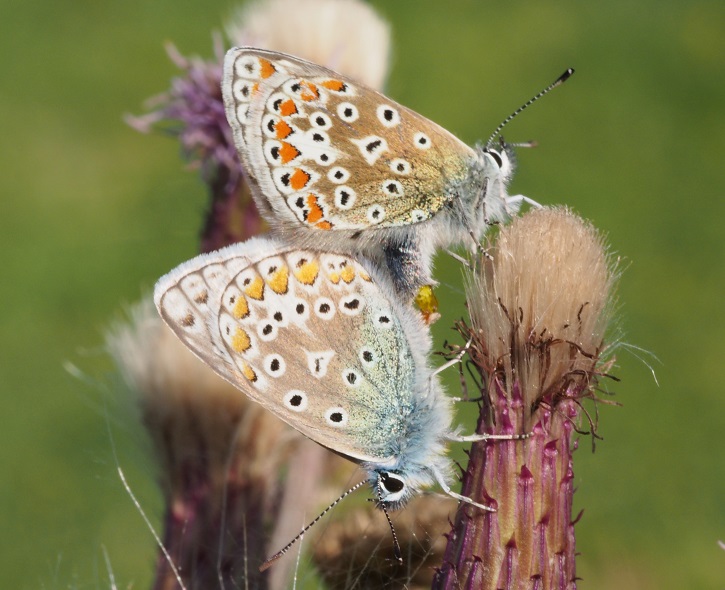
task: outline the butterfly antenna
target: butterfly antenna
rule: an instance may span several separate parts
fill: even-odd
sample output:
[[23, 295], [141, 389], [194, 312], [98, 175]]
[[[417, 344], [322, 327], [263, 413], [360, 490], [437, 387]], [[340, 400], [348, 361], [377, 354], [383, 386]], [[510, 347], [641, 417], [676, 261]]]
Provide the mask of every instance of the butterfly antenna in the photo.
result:
[[364, 485], [367, 480], [363, 480], [345, 492], [320, 513], [317, 517], [301, 530], [301, 532], [296, 536], [283, 548], [271, 557], [264, 561], [259, 567], [259, 571], [263, 572], [273, 565], [273, 563], [283, 556], [297, 541], [301, 539], [308, 530], [313, 526], [328, 512], [346, 497]]
[[558, 86], [564, 83], [574, 72], [574, 68], [568, 68], [558, 79], [541, 91], [517, 109], [510, 115], [501, 122], [486, 142], [485, 147], [489, 148], [493, 141], [498, 136], [500, 132], [507, 124], [524, 110], [539, 99]]
[[381, 479], [379, 475], [378, 480], [377, 490], [379, 501], [379, 505], [385, 515], [392, 534], [394, 546], [394, 555], [399, 564], [403, 564], [402, 553], [394, 526], [388, 512], [382, 499], [381, 484]]
[[538, 142], [535, 140], [528, 140], [530, 141], [511, 143], [506, 143], [506, 146], [516, 148], [533, 148], [538, 147]]

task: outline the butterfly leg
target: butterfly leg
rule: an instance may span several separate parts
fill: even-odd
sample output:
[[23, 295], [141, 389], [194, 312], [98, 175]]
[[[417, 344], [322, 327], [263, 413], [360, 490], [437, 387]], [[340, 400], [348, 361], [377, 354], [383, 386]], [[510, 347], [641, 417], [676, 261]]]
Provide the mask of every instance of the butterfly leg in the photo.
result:
[[438, 470], [434, 468], [430, 468], [437, 482], [446, 494], [454, 498], [459, 501], [461, 501], [486, 511], [492, 512], [496, 512], [496, 509], [476, 502], [470, 498], [454, 492], [452, 491]]
[[450, 397], [449, 399], [454, 402], [478, 402], [482, 400], [482, 397], [474, 398], [469, 397], [467, 384], [463, 369], [463, 356], [466, 354], [472, 343], [472, 337], [459, 351], [456, 356], [439, 367], [434, 370], [429, 377], [429, 389], [434, 376], [457, 364], [459, 365], [459, 373], [460, 385], [463, 395], [461, 396]]
[[541, 209], [543, 206], [534, 200], [528, 197], [519, 194], [506, 197], [506, 206], [512, 209], [517, 212], [520, 208], [523, 203], [525, 203], [535, 208]]
[[530, 438], [534, 433], [532, 432], [522, 434], [484, 434], [462, 435], [451, 433], [446, 436], [446, 439], [452, 442], [475, 442], [487, 440], [524, 440]]

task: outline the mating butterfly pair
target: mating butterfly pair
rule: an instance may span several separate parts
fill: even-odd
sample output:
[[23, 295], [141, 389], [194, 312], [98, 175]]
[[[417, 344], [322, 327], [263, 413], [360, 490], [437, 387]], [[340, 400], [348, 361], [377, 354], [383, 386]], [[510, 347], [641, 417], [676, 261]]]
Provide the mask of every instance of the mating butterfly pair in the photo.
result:
[[226, 55], [222, 88], [229, 123], [258, 208], [273, 227], [273, 237], [257, 238], [188, 261], [157, 281], [154, 300], [163, 318], [186, 345], [220, 375], [309, 438], [363, 466], [381, 506], [399, 507], [417, 490], [437, 482], [449, 495], [487, 509], [449, 490], [451, 462], [445, 455], [447, 440], [455, 440], [450, 405], [428, 363], [430, 341], [426, 324], [410, 304], [412, 293], [431, 282], [430, 265], [436, 248], [473, 237], [478, 239], [490, 223], [503, 220], [517, 211], [524, 198], [505, 193], [513, 169], [507, 146], [471, 148], [434, 123], [377, 92], [328, 69], [288, 55], [259, 49], [237, 48]]

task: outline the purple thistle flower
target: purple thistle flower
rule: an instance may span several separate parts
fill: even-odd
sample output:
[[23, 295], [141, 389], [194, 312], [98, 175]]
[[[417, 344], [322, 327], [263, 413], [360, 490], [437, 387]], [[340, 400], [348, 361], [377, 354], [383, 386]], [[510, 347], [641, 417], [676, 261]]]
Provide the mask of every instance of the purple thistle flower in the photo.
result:
[[221, 40], [217, 35], [214, 44], [215, 58], [209, 61], [194, 57], [186, 59], [171, 43], [166, 46], [171, 60], [185, 73], [173, 79], [170, 90], [148, 101], [153, 110], [146, 115], [125, 118], [131, 126], [141, 132], [161, 131], [179, 139], [184, 156], [196, 167], [200, 169], [202, 178], [210, 190], [211, 201], [202, 231], [201, 252], [207, 252], [247, 238], [261, 232], [264, 224], [255, 207], [233, 142], [232, 133], [226, 118], [221, 92], [222, 67], [224, 52]]

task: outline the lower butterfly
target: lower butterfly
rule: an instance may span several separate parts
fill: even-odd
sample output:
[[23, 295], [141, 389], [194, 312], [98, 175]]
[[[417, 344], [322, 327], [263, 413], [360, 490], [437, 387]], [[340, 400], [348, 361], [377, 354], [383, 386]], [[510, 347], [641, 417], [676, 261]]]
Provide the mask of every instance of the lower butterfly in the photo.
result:
[[[453, 431], [450, 404], [427, 361], [431, 341], [421, 316], [408, 304], [402, 303], [387, 278], [364, 261], [341, 255], [290, 246], [271, 238], [256, 238], [187, 261], [157, 281], [154, 297], [160, 314], [182, 342], [223, 378], [314, 441], [362, 466], [380, 507], [399, 508], [420, 489], [438, 483], [447, 494], [485, 509], [489, 508], [450, 491], [451, 461], [446, 455], [448, 440], [460, 440]], [[491, 438], [475, 435], [465, 440]]]
[[[225, 57], [222, 92], [237, 151], [248, 175], [256, 203], [274, 230], [282, 231], [289, 242], [349, 253], [361, 253], [381, 266], [388, 267], [396, 290], [411, 295], [420, 287], [431, 283], [431, 261], [436, 248], [473, 238], [478, 240], [492, 222], [504, 221], [517, 212], [525, 197], [508, 195], [506, 188], [514, 169], [509, 145], [492, 146], [503, 123], [483, 146], [471, 148], [437, 124], [372, 89], [324, 67], [287, 54], [247, 47], [231, 49]], [[573, 70], [567, 72], [525, 106], [567, 78]]]

